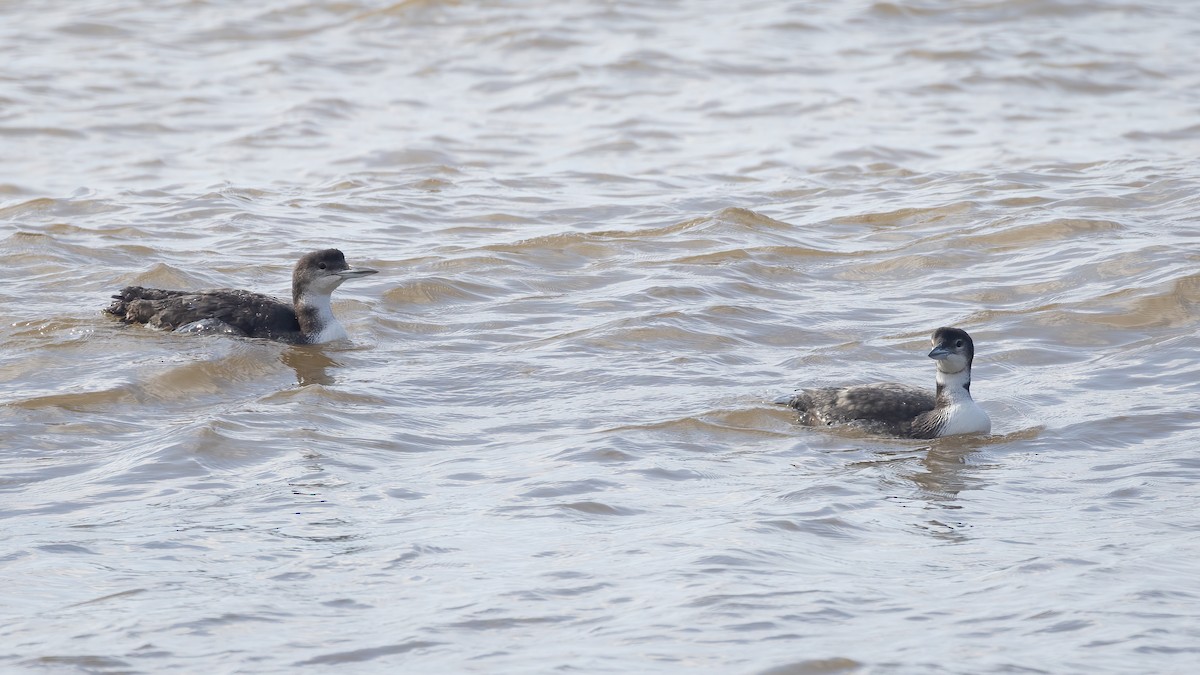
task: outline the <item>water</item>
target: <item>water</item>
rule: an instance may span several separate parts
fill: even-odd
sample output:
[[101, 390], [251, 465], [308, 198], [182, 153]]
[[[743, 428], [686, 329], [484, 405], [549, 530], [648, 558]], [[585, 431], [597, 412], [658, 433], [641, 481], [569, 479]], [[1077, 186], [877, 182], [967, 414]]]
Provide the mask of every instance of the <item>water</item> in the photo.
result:
[[[1194, 62], [1200, 15], [1178, 2], [491, 2], [309, 3], [9, 3], [0, 9], [0, 308], [1, 581], [0, 666], [10, 672], [654, 672], [771, 673], [1191, 672], [1200, 650], [1200, 517], [1196, 516], [1200, 201], [1200, 80]], [[380, 274], [344, 285], [334, 299], [353, 344], [309, 348], [123, 327], [98, 313], [119, 286], [242, 287], [286, 295], [290, 267], [301, 252], [332, 245]], [[806, 429], [769, 400], [798, 386], [886, 379], [933, 386], [926, 336], [940, 324], [967, 327], [978, 345], [973, 392], [993, 418], [995, 437], [922, 443]]]

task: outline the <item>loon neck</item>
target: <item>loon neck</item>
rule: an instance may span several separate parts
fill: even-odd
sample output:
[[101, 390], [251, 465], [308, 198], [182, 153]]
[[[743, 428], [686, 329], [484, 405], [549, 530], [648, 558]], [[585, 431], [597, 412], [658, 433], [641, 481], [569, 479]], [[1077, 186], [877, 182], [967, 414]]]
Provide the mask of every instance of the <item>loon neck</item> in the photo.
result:
[[970, 366], [956, 373], [937, 372], [937, 392], [936, 407], [933, 414], [937, 420], [935, 436], [940, 437], [974, 433], [991, 434], [991, 420], [987, 413], [973, 400], [969, 390], [970, 382]]
[[332, 312], [331, 295], [307, 292], [296, 295], [294, 302], [296, 314], [301, 331], [307, 342], [317, 344], [347, 338], [347, 333]]
[[948, 373], [938, 370], [936, 376], [936, 398], [939, 405], [953, 403], [964, 400], [971, 400], [970, 388], [971, 376], [969, 367], [954, 373]]

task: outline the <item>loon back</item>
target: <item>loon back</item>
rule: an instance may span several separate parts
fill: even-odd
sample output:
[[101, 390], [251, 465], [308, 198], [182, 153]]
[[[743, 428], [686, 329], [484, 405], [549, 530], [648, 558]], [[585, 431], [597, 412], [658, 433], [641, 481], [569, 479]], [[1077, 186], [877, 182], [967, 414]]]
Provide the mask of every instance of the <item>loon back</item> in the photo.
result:
[[801, 423], [810, 426], [850, 425], [871, 433], [910, 438], [932, 438], [937, 435], [938, 419], [936, 412], [936, 398], [931, 392], [899, 383], [877, 383], [864, 385], [803, 390], [782, 402], [799, 411]]
[[222, 289], [193, 292], [145, 288], [133, 286], [122, 289], [105, 312], [121, 318], [126, 324], [141, 323], [169, 331], [201, 321], [218, 321], [222, 326], [219, 332], [248, 337], [263, 338], [292, 343], [302, 343], [306, 341], [294, 308], [273, 297], [242, 290]]

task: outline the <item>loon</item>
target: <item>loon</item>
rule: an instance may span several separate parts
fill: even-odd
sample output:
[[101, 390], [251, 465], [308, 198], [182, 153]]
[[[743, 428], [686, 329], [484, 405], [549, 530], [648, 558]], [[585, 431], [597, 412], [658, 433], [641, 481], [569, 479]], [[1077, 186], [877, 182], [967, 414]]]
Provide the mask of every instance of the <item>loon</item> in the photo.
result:
[[270, 296], [243, 290], [226, 289], [191, 291], [154, 289], [132, 286], [123, 288], [105, 312], [119, 318], [127, 324], [144, 323], [166, 330], [190, 333], [220, 333], [244, 337], [263, 338], [295, 344], [319, 344], [347, 338], [347, 333], [332, 312], [331, 295], [345, 280], [377, 273], [377, 269], [349, 268], [342, 252], [336, 248], [306, 253], [294, 266], [292, 282], [292, 303], [286, 303]]
[[936, 361], [936, 393], [897, 383], [881, 383], [843, 387], [801, 390], [794, 395], [775, 402], [800, 410], [800, 423], [811, 426], [849, 424], [873, 433], [907, 438], [928, 439], [961, 434], [990, 433], [991, 423], [989, 416], [970, 396], [970, 380], [974, 349], [973, 339], [964, 331], [958, 328], [940, 327], [931, 336], [933, 347], [928, 356]]

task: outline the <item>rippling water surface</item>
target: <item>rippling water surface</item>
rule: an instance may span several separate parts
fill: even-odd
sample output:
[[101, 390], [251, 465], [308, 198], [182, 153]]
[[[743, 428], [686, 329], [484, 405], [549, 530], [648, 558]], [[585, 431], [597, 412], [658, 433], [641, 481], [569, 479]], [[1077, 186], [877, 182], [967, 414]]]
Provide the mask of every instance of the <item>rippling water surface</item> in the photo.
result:
[[[1200, 72], [1194, 64], [1200, 17], [1188, 3], [1044, 0], [845, 2], [216, 2], [15, 2], [0, 7], [0, 308], [0, 513], [5, 539], [0, 551], [0, 667], [11, 672], [643, 672], [782, 673], [1191, 672], [1200, 652], [1200, 408], [1200, 218]], [[332, 245], [381, 274], [346, 284], [334, 298], [353, 343], [309, 348], [123, 326], [99, 314], [119, 286], [246, 287], [282, 295], [299, 254]], [[804, 428], [770, 400], [798, 386], [888, 380], [933, 385], [926, 336], [939, 325], [962, 325], [977, 338], [974, 394], [995, 420], [993, 438], [910, 442]]]

